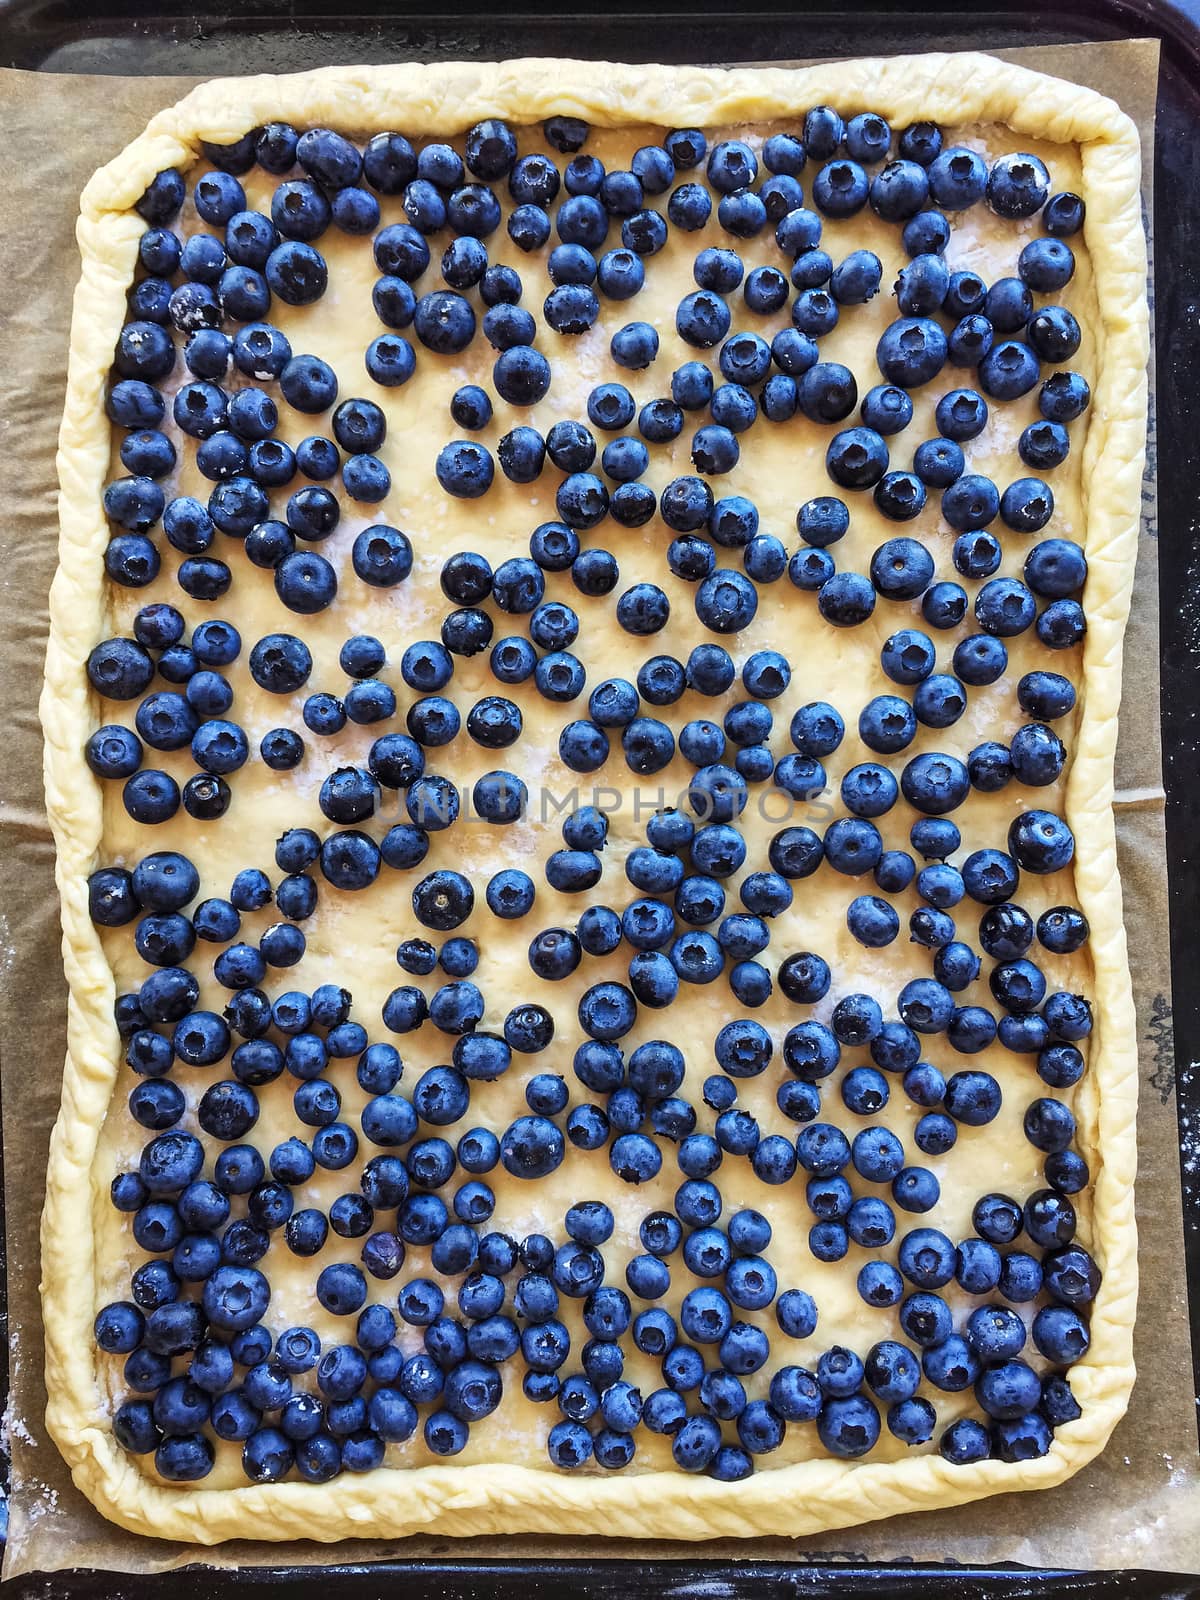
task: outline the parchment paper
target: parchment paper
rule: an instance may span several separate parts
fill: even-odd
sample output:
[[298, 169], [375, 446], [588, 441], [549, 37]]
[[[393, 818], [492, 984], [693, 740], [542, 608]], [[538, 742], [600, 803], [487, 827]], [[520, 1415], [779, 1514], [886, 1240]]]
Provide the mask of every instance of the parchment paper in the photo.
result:
[[[758, 1560], [845, 1559], [1014, 1563], [1061, 1568], [1200, 1569], [1200, 1475], [1187, 1329], [1171, 1023], [1158, 707], [1157, 582], [1153, 431], [1128, 648], [1118, 767], [1119, 841], [1139, 1027], [1142, 1073], [1140, 1205], [1142, 1289], [1137, 1341], [1141, 1378], [1128, 1415], [1101, 1458], [1063, 1487], [1034, 1496], [1015, 1495], [805, 1540], [648, 1545], [592, 1539], [437, 1540], [292, 1546], [243, 1543], [208, 1552], [127, 1535], [104, 1521], [73, 1488], [62, 1460], [45, 1434], [37, 1244], [47, 1143], [59, 1096], [65, 1009], [51, 843], [43, 812], [37, 703], [44, 647], [47, 590], [56, 558], [54, 442], [64, 386], [69, 300], [79, 270], [72, 233], [79, 189], [94, 169], [120, 150], [159, 108], [181, 96], [193, 80], [49, 76], [0, 71], [6, 178], [0, 189], [0, 480], [0, 698], [5, 728], [0, 833], [0, 1009], [12, 1371], [7, 1427], [14, 1470], [5, 1576], [82, 1565], [145, 1573], [200, 1561], [223, 1565], [274, 1565], [436, 1557], [707, 1557], [745, 1564]], [[1158, 43], [1133, 42], [1039, 48], [998, 53], [1095, 87], [1119, 101], [1142, 129], [1148, 213]]]

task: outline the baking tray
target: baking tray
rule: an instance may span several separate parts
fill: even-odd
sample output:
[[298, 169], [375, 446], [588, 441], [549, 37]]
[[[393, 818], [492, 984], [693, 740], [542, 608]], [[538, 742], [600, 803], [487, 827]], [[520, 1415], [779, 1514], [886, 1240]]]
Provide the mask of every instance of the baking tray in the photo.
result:
[[[1157, 37], [1163, 49], [1155, 149], [1155, 254], [1172, 265], [1157, 283], [1156, 411], [1158, 440], [1173, 468], [1158, 488], [1163, 748], [1170, 900], [1177, 1105], [1182, 1134], [1200, 1125], [1200, 1033], [1200, 987], [1194, 980], [1200, 928], [1200, 496], [1200, 297], [1200, 0], [1062, 0], [1044, 9], [1027, 3], [879, 0], [815, 8], [760, 4], [749, 10], [677, 0], [595, 14], [535, 0], [479, 12], [470, 0], [440, 0], [436, 13], [392, 0], [359, 0], [336, 9], [326, 0], [215, 0], [200, 14], [185, 0], [0, 0], [0, 66], [47, 72], [206, 75], [298, 70], [330, 63], [539, 55], [705, 62], [754, 61]], [[1200, 1596], [1200, 1572], [1193, 1578], [1141, 1570], [1101, 1573], [954, 1566], [777, 1564], [743, 1561], [432, 1561], [227, 1572], [197, 1566], [149, 1578], [81, 1571], [28, 1576], [3, 1586], [11, 1600], [193, 1600], [254, 1600], [286, 1590], [292, 1600], [340, 1600], [375, 1600], [402, 1582], [406, 1595], [531, 1600], [570, 1595], [599, 1600], [668, 1596], [672, 1599], [851, 1600], [1024, 1600], [1024, 1596], [1182, 1600]], [[1183, 1200], [1193, 1358], [1200, 1390], [1200, 1171], [1183, 1166]], [[3, 1232], [0, 1227], [0, 1335], [7, 1331], [3, 1289]], [[7, 1393], [7, 1339], [0, 1339], [0, 1390]]]

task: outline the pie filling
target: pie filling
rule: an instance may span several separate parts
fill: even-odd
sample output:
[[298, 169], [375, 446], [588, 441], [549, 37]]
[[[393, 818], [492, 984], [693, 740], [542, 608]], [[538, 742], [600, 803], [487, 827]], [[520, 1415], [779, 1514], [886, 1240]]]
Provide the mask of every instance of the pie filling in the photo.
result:
[[115, 976], [124, 1059], [97, 1155], [97, 1367], [119, 1444], [160, 1480], [228, 1487], [452, 1460], [580, 1473], [680, 1471], [730, 1480], [813, 1457], [1028, 1461], [1080, 1412], [1070, 1387], [1100, 1278], [1091, 1233], [1086, 1115], [1091, 966], [1064, 812], [1088, 590], [1082, 469], [1098, 321], [1076, 147], [817, 107], [790, 123], [701, 130], [482, 123], [453, 143], [272, 125], [155, 179], [138, 206], [147, 224], [109, 387], [109, 632], [87, 661], [100, 709], [85, 758], [104, 784], [104, 836], [90, 901]]

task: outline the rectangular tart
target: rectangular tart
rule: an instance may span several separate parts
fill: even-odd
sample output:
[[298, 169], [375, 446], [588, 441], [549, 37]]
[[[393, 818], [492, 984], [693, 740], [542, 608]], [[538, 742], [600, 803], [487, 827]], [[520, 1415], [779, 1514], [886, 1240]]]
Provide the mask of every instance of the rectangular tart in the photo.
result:
[[49, 1428], [89, 1501], [131, 1531], [194, 1542], [531, 1532], [683, 1539], [805, 1533], [1062, 1482], [1102, 1450], [1133, 1385], [1136, 1054], [1111, 805], [1123, 634], [1132, 583], [1145, 426], [1148, 323], [1136, 129], [1098, 93], [981, 55], [929, 55], [782, 71], [549, 61], [352, 68], [209, 82], [169, 109], [86, 186], [60, 458], [60, 542], [42, 708], [70, 1000], [63, 1098], [47, 1175], [43, 1260]]

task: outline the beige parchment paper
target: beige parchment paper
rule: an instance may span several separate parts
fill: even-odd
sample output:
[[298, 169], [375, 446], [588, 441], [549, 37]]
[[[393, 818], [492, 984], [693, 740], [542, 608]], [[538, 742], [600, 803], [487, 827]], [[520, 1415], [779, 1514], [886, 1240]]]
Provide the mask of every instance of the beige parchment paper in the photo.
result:
[[[6, 734], [0, 796], [0, 1014], [12, 1391], [6, 1421], [14, 1474], [4, 1575], [86, 1566], [132, 1572], [160, 1571], [200, 1561], [221, 1566], [316, 1564], [434, 1558], [688, 1557], [726, 1560], [748, 1574], [756, 1560], [947, 1561], [1075, 1568], [1200, 1569], [1200, 1466], [1187, 1326], [1171, 1022], [1158, 706], [1157, 579], [1153, 428], [1132, 616], [1128, 634], [1118, 771], [1118, 834], [1141, 1047], [1139, 1380], [1130, 1411], [1100, 1459], [1055, 1491], [1006, 1497], [805, 1540], [644, 1545], [586, 1536], [453, 1542], [429, 1538], [338, 1545], [237, 1543], [209, 1551], [136, 1537], [110, 1525], [77, 1493], [44, 1425], [38, 1234], [48, 1138], [59, 1100], [65, 1007], [51, 841], [43, 810], [37, 701], [44, 649], [47, 592], [56, 558], [54, 451], [64, 386], [70, 299], [79, 270], [73, 236], [77, 196], [87, 178], [140, 131], [153, 113], [191, 88], [191, 79], [62, 76], [0, 71], [0, 109], [6, 176], [0, 191], [0, 691]], [[1093, 86], [1121, 103], [1142, 129], [1147, 218], [1158, 60], [1156, 41], [998, 51], [1033, 67]]]

